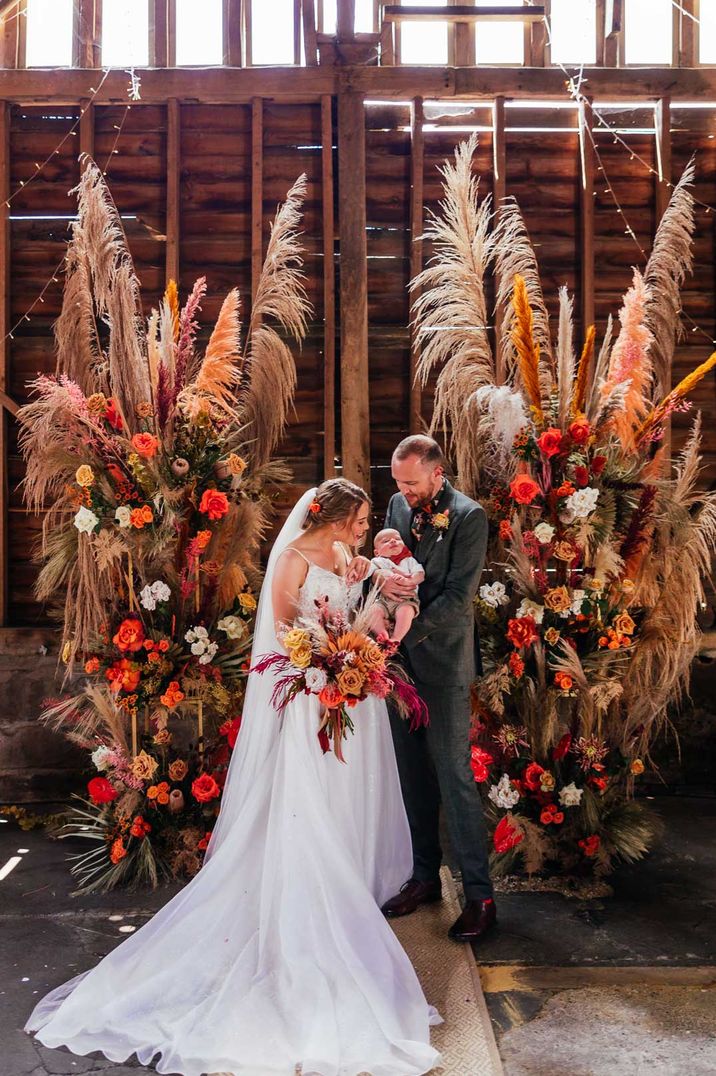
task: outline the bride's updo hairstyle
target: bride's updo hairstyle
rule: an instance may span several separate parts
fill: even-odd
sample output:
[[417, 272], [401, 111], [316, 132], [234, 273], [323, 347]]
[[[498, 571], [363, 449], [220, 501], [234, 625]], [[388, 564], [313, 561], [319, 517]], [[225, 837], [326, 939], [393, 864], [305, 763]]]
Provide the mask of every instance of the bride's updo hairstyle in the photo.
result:
[[353, 517], [364, 503], [369, 503], [369, 497], [363, 489], [354, 483], [344, 478], [334, 478], [323, 482], [317, 489], [314, 498], [309, 507], [303, 526], [304, 531], [334, 523], [345, 523]]

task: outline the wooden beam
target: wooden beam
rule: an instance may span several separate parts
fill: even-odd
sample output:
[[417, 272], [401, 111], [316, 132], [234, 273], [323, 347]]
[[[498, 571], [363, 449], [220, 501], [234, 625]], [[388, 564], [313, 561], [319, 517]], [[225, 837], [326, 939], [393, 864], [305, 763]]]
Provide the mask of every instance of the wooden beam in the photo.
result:
[[22, 17], [18, 17], [14, 12], [8, 9], [5, 16], [0, 19], [0, 68], [17, 68], [19, 64], [19, 47], [20, 43], [19, 24]]
[[177, 99], [170, 99], [167, 103], [166, 197], [166, 239], [165, 268], [166, 282], [173, 279], [178, 285], [180, 281], [180, 225], [181, 219], [180, 206], [181, 150], [181, 108]]
[[355, 37], [355, 0], [337, 0], [337, 37], [341, 40], [349, 40]]
[[335, 299], [335, 254], [333, 131], [332, 98], [326, 94], [321, 101], [322, 189], [323, 272], [324, 332], [324, 398], [323, 405], [324, 427], [324, 479], [335, 476], [336, 428], [335, 340], [336, 334]]
[[167, 67], [172, 68], [176, 66], [176, 4], [175, 0], [166, 0], [167, 9], [166, 18], [166, 23], [167, 29], [166, 33], [167, 39]]
[[494, 6], [477, 8], [469, 4], [458, 4], [446, 7], [437, 5], [421, 7], [416, 6], [388, 4], [383, 7], [383, 20], [397, 23], [406, 22], [427, 22], [431, 21], [448, 22], [509, 21], [513, 20], [528, 23], [542, 21], [545, 15], [544, 5], [525, 7], [520, 5], [500, 7]]
[[[168, 7], [167, 0], [150, 0], [149, 13], [149, 63], [156, 68], [165, 68], [169, 66], [168, 59]], [[228, 0], [223, 0], [226, 4]]]
[[700, 25], [698, 15], [698, 8], [699, 0], [681, 0], [679, 36], [679, 67], [692, 67], [697, 65], [699, 61], [699, 37]]
[[78, 0], [74, 11], [75, 19], [74, 23], [73, 62], [76, 67], [92, 69], [100, 67], [101, 62], [101, 36], [102, 0]]
[[[493, 102], [493, 137], [492, 141], [493, 157], [493, 202], [498, 220], [500, 215], [501, 207], [506, 194], [506, 159], [505, 110], [505, 98], [499, 95]], [[494, 320], [494, 345], [496, 380], [498, 385], [503, 384], [506, 376], [505, 359], [501, 345], [502, 329], [505, 316], [504, 304], [496, 304]], [[499, 287], [499, 279], [495, 282]]]
[[579, 103], [578, 119], [579, 124], [580, 178], [580, 271], [582, 335], [584, 338], [587, 328], [595, 322], [595, 260], [594, 245], [595, 223], [594, 195], [595, 183], [595, 155], [591, 133], [593, 129], [593, 116], [591, 100], [582, 98]]
[[670, 127], [670, 100], [668, 96], [664, 96], [655, 105], [656, 178], [656, 188], [655, 192], [656, 206], [656, 225], [658, 225], [668, 204], [672, 190], [672, 147]]
[[317, 35], [316, 33], [314, 0], [302, 0], [301, 5], [302, 28], [304, 45], [304, 50], [307, 66], [316, 66], [318, 62]]
[[370, 491], [370, 452], [366, 214], [365, 120], [363, 96], [343, 88], [338, 97], [338, 157], [340, 240], [340, 302], [342, 475]]
[[[7, 381], [9, 361], [10, 342], [8, 335], [11, 329], [11, 307], [10, 302], [11, 268], [10, 210], [7, 204], [10, 194], [10, 134], [11, 116], [10, 105], [3, 100], [0, 104], [0, 391], [4, 403], [7, 398]], [[8, 597], [7, 544], [8, 486], [8, 437], [6, 412], [4, 406], [0, 415], [0, 624], [5, 625], [7, 621]]]
[[[424, 168], [424, 137], [423, 126], [424, 118], [423, 101], [421, 97], [415, 97], [411, 104], [411, 187], [410, 210], [410, 280], [414, 279], [423, 268]], [[417, 369], [420, 355], [420, 350], [415, 327], [411, 322], [410, 328], [411, 338], [410, 374], [409, 429], [411, 433], [422, 432], [422, 388], [417, 376]], [[412, 291], [410, 300], [415, 301], [420, 293]]]
[[606, 0], [596, 0], [596, 64], [603, 67], [605, 63], [605, 40]]
[[21, 3], [25, 3], [27, 0], [0, 0], [0, 18], [4, 18], [6, 15], [15, 14]]
[[301, 63], [302, 25], [301, 13], [302, 5], [302, 0], [293, 0], [293, 44], [294, 62], [298, 67]]
[[231, 67], [240, 67], [242, 63], [242, 0], [222, 0], [223, 46], [224, 63]]
[[90, 99], [84, 98], [80, 102], [79, 150], [81, 155], [86, 155], [94, 160], [95, 153], [95, 124], [94, 105]]
[[605, 0], [604, 15], [604, 65], [615, 68], [620, 62], [621, 44], [623, 29], [623, 0]]
[[251, 168], [251, 288], [252, 302], [255, 298], [263, 262], [263, 98], [255, 97], [252, 101], [252, 125], [251, 129], [252, 145]]
[[391, 66], [395, 64], [395, 50], [394, 27], [392, 23], [384, 21], [381, 26], [380, 37], [380, 64], [384, 66]]
[[[546, 25], [544, 20], [525, 22], [525, 63], [532, 67], [544, 67], [548, 62], [548, 47]], [[544, 6], [544, 17], [549, 19], [551, 15], [551, 0], [546, 0]]]

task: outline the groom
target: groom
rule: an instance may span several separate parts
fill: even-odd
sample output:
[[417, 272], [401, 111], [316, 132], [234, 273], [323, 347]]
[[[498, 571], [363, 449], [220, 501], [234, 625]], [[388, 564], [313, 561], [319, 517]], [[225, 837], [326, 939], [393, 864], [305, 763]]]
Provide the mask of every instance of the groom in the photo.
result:
[[[399, 491], [390, 500], [384, 526], [397, 529], [426, 573], [419, 590], [421, 609], [403, 643], [404, 656], [417, 690], [429, 708], [430, 726], [411, 734], [406, 723], [391, 713], [391, 724], [404, 800], [412, 834], [414, 862], [412, 877], [382, 909], [388, 918], [413, 913], [420, 905], [441, 899], [440, 867], [442, 856], [439, 834], [439, 805], [442, 800], [447, 830], [461, 871], [466, 902], [463, 912], [448, 933], [457, 941], [476, 941], [495, 923], [496, 915], [489, 872], [486, 829], [480, 796], [470, 767], [470, 685], [481, 668], [473, 605], [486, 552], [488, 523], [481, 505], [454, 489], [444, 475], [445, 460], [439, 445], [430, 437], [419, 435], [404, 438], [392, 454], [391, 471]], [[409, 591], [409, 583], [386, 578], [383, 588], [386, 597], [400, 597]]]

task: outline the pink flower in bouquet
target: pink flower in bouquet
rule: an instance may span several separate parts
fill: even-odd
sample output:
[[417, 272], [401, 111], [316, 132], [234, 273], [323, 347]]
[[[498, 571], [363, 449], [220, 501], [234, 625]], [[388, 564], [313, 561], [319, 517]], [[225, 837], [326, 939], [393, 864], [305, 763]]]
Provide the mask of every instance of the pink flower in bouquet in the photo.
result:
[[524, 834], [515, 824], [510, 816], [504, 816], [497, 825], [493, 834], [493, 844], [496, 852], [501, 854], [506, 852], [520, 844], [524, 838]]

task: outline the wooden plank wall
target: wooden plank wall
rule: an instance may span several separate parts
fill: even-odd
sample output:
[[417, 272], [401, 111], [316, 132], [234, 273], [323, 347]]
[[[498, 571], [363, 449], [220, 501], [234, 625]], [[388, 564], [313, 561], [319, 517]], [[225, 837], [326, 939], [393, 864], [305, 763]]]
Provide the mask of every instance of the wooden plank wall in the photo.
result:
[[[293, 468], [295, 482], [283, 490], [279, 516], [301, 490], [331, 472], [332, 461], [324, 459], [324, 388], [335, 381], [334, 432], [340, 456], [341, 426], [340, 335], [340, 225], [337, 167], [324, 204], [324, 183], [331, 175], [322, 146], [332, 161], [336, 139], [336, 103], [328, 97], [307, 104], [262, 100], [259, 132], [255, 104], [179, 104], [172, 136], [180, 151], [169, 199], [175, 206], [167, 217], [167, 145], [170, 104], [95, 105], [93, 132], [84, 123], [84, 139], [94, 138], [96, 160], [104, 166], [124, 220], [148, 307], [157, 302], [165, 285], [167, 264], [178, 259], [181, 293], [185, 295], [199, 275], [207, 275], [208, 293], [203, 315], [208, 330], [228, 289], [237, 284], [245, 300], [244, 317], [250, 308], [253, 222], [260, 208], [263, 252], [276, 206], [301, 171], [309, 178], [304, 222], [307, 286], [314, 312], [308, 337], [298, 357], [299, 385], [294, 416], [281, 450]], [[481, 175], [481, 194], [505, 191], [519, 200], [541, 263], [548, 306], [555, 313], [559, 285], [575, 290], [576, 337], [581, 338], [582, 215], [581, 172], [577, 109], [524, 106], [508, 101], [504, 110], [505, 175], [494, 185], [491, 103], [425, 101], [421, 144], [424, 212], [437, 209], [441, 193], [438, 166], [474, 128], [479, 136], [475, 170]], [[411, 202], [413, 101], [366, 104], [366, 213], [368, 272], [371, 486], [378, 520], [392, 491], [389, 469], [392, 446], [409, 431], [411, 402], [408, 280], [417, 209]], [[11, 215], [10, 315], [14, 324], [35, 298], [61, 257], [73, 204], [66, 192], [78, 181], [78, 136], [70, 136], [39, 177], [13, 199]], [[594, 139], [611, 187], [640, 243], [648, 252], [656, 221], [655, 124], [653, 107], [604, 111], [610, 123], [618, 122], [629, 151], [595, 124]], [[628, 234], [595, 158], [594, 237], [595, 315], [600, 336], [609, 312], [617, 317], [619, 300], [642, 256]], [[9, 510], [8, 623], [12, 626], [43, 624], [46, 615], [31, 598], [35, 570], [28, 551], [41, 523], [23, 512], [18, 484], [22, 477], [14, 420], [8, 419]], [[716, 331], [715, 214], [697, 208], [696, 274], [684, 289], [685, 311], [704, 327], [709, 340], [688, 330], [678, 349], [674, 377], [678, 378], [708, 354]], [[78, 117], [78, 108], [13, 106], [10, 111], [11, 191], [54, 149]], [[698, 152], [696, 196], [716, 206], [716, 110], [671, 106], [672, 174], [676, 178], [693, 152]], [[8, 392], [23, 403], [29, 377], [54, 368], [50, 324], [59, 311], [60, 283], [50, 285], [41, 304], [10, 341], [7, 369]], [[716, 483], [716, 395], [713, 377], [698, 389], [695, 402], [707, 413], [705, 485]], [[676, 415], [672, 443], [677, 450], [683, 442], [689, 416]], [[326, 301], [331, 305], [329, 315], [331, 378], [324, 369]], [[336, 280], [326, 282], [324, 269], [335, 247]], [[422, 396], [422, 420], [431, 419], [430, 388]], [[168, 257], [166, 233], [176, 250]]]

